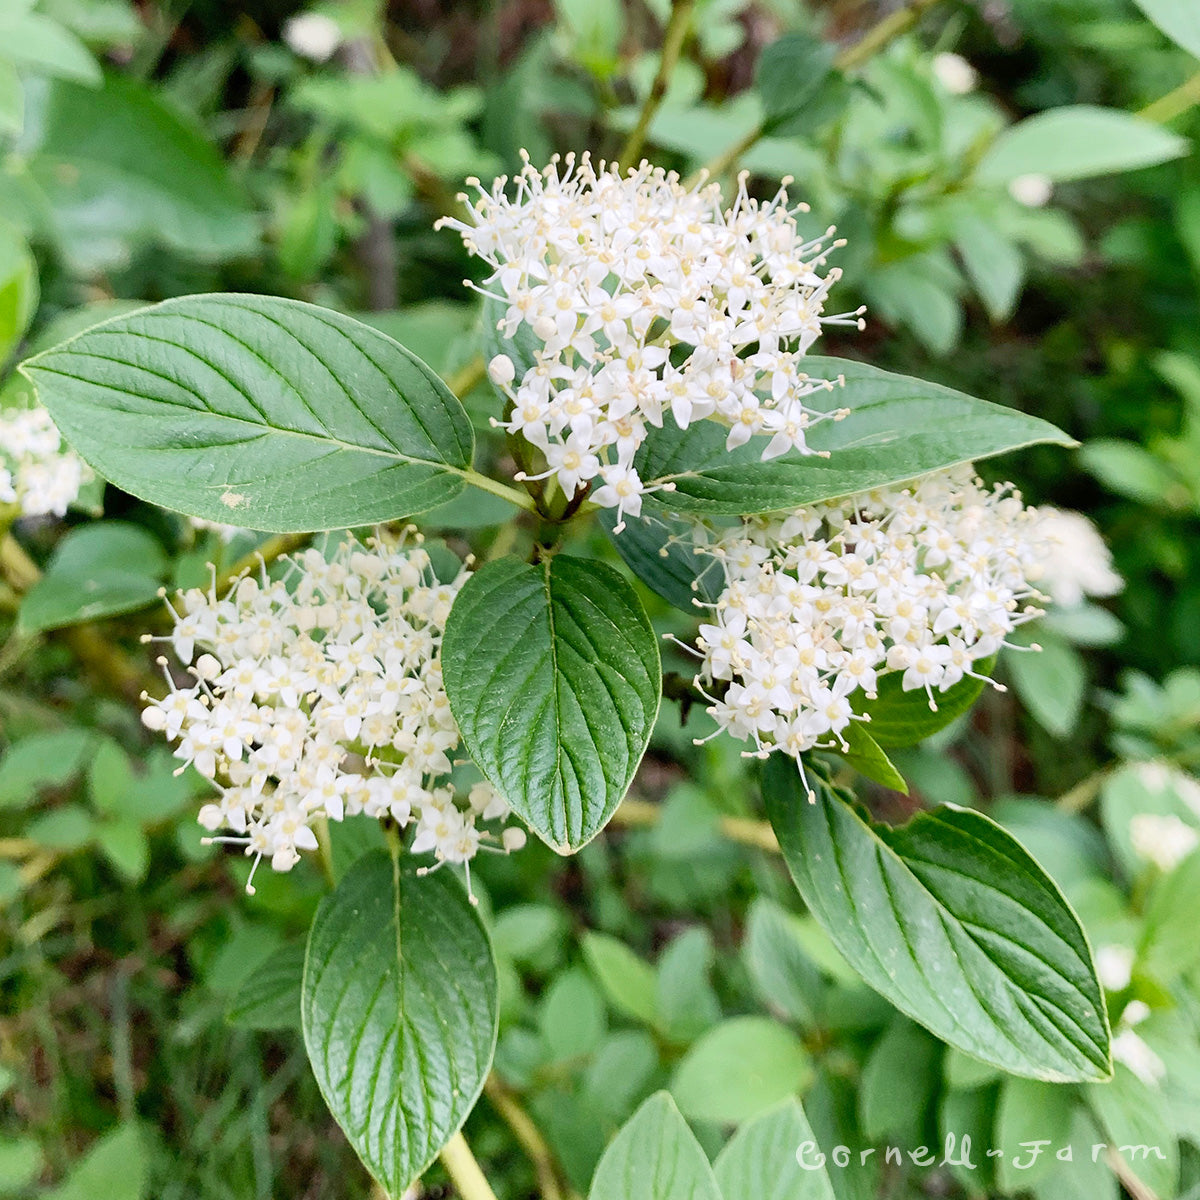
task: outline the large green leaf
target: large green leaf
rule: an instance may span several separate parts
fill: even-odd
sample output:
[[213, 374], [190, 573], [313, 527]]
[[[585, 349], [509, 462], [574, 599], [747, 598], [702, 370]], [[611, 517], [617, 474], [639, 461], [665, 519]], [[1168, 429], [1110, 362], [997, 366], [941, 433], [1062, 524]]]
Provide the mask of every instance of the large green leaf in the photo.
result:
[[127, 522], [105, 521], [79, 527], [67, 535], [56, 548], [44, 574], [24, 597], [19, 611], [20, 625], [28, 633], [40, 632], [130, 612], [157, 602], [168, 564], [160, 542], [147, 531]]
[[447, 693], [465, 743], [480, 769], [539, 836], [562, 854], [575, 851], [603, 828], [624, 795], [647, 744], [660, 705], [661, 669], [656, 637], [635, 592], [618, 572], [598, 562], [557, 555], [532, 566], [511, 556], [486, 565], [472, 576], [455, 600], [445, 632], [441, 659]]
[[1005, 183], [1026, 174], [1039, 174], [1056, 181], [1067, 181], [1137, 169], [1187, 154], [1190, 143], [1155, 122], [1117, 110], [1088, 105], [1070, 105], [1043, 111], [1008, 128], [997, 138], [979, 164], [978, 177], [985, 182]]
[[709, 604], [718, 598], [725, 585], [724, 569], [716, 558], [696, 553], [691, 536], [691, 525], [656, 513], [640, 517], [626, 517], [624, 530], [619, 535], [611, 532], [618, 521], [614, 510], [601, 510], [599, 519], [624, 562], [642, 582], [665, 600], [693, 616], [697, 615], [696, 600]]
[[811, 1060], [799, 1038], [786, 1025], [764, 1016], [740, 1016], [721, 1021], [699, 1038], [680, 1061], [671, 1079], [671, 1092], [681, 1111], [690, 1119], [733, 1124], [754, 1117], [801, 1090], [812, 1078]]
[[725, 449], [727, 430], [711, 420], [698, 421], [682, 432], [670, 421], [646, 439], [635, 461], [643, 479], [655, 482], [674, 481], [676, 491], [653, 497], [653, 508], [716, 514], [743, 514], [784, 510], [908, 480], [930, 472], [1041, 442], [1072, 445], [1071, 439], [1044, 420], [973, 398], [945, 387], [847, 360], [814, 357], [805, 359], [805, 370], [814, 378], [845, 379], [845, 385], [805, 398], [806, 405], [824, 411], [851, 409], [845, 420], [824, 422], [812, 430], [808, 440], [813, 449], [830, 451], [830, 458], [792, 454], [764, 462], [760, 458], [766, 438], [756, 438], [731, 452]]
[[304, 968], [301, 1004], [305, 1046], [324, 1099], [364, 1163], [391, 1196], [401, 1196], [461, 1126], [481, 1092], [494, 1053], [498, 1016], [496, 969], [486, 931], [456, 878], [447, 870], [419, 877], [414, 861], [379, 850], [362, 856], [319, 907], [310, 932]]
[[817, 798], [809, 803], [794, 765], [777, 756], [765, 766], [763, 786], [767, 809], [791, 873], [804, 900], [851, 965], [890, 1002], [950, 1044], [1014, 1074], [1052, 1081], [1097, 1080], [1110, 1075], [1108, 1022], [1088, 943], [1076, 916], [1055, 884], [1014, 838], [981, 813], [948, 805], [922, 813], [898, 829], [869, 823], [834, 789], [810, 770]]
[[[866, 729], [877, 746], [891, 749], [910, 747], [946, 727], [972, 707], [985, 685], [984, 680], [967, 676], [944, 691], [934, 691], [936, 709], [930, 707], [929, 697], [924, 690], [914, 689], [906, 692], [903, 688], [902, 673], [895, 671], [879, 676], [876, 699], [856, 701], [857, 710], [871, 716]], [[987, 676], [994, 667], [995, 657], [976, 663], [977, 674]], [[852, 739], [850, 748], [856, 749]]]
[[1200, 9], [1193, 0], [1135, 0], [1136, 4], [1157, 27], [1180, 46], [1200, 59]]
[[49, 226], [61, 254], [78, 270], [91, 271], [124, 264], [135, 246], [155, 241], [197, 258], [221, 259], [253, 250], [257, 237], [256, 224], [245, 198], [218, 152], [201, 130], [141, 83], [112, 74], [99, 91], [66, 83], [55, 84], [40, 110], [26, 121], [32, 133], [27, 169], [44, 203]]
[[[836, 1200], [827, 1171], [811, 1165], [819, 1161], [815, 1136], [798, 1101], [792, 1099], [742, 1126], [717, 1157], [713, 1170], [726, 1200]], [[802, 1146], [806, 1148], [802, 1161], [798, 1156]]]
[[606, 1150], [597, 1167], [589, 1194], [589, 1200], [723, 1200], [707, 1157], [667, 1093], [659, 1092], [649, 1098], [629, 1120]]
[[201, 295], [172, 300], [108, 321], [28, 361], [22, 366], [68, 440], [102, 475], [142, 499], [198, 517], [269, 531], [305, 531], [361, 525], [411, 515], [445, 502], [461, 492], [474, 445], [469, 420], [456, 398], [424, 364], [384, 334], [335, 312], [287, 299], [241, 295]]

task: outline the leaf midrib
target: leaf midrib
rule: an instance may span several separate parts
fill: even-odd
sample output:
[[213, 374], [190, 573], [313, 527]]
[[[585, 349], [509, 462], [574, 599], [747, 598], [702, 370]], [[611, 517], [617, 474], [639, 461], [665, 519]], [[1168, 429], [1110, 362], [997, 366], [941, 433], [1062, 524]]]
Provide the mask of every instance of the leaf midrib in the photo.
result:
[[[256, 437], [268, 433], [277, 434], [315, 442], [327, 446], [332, 445], [343, 451], [380, 457], [408, 465], [431, 467], [466, 478], [466, 470], [440, 460], [418, 458], [396, 450], [384, 450], [345, 441], [330, 433], [316, 434], [255, 421], [231, 414], [214, 412], [210, 409], [198, 410], [180, 402], [148, 396], [110, 385], [87, 381], [86, 385], [137, 398], [153, 404], [184, 409], [195, 414], [203, 412], [216, 420], [249, 427], [257, 431]], [[20, 368], [25, 373], [40, 371], [78, 382], [78, 377], [40, 363], [36, 359]], [[89, 352], [71, 350], [72, 354], [124, 366], [124, 361]], [[194, 451], [206, 447], [196, 444], [187, 446], [182, 452], [179, 448], [154, 449], [143, 448], [144, 452], [169, 454]], [[181, 388], [178, 381], [143, 366], [136, 368]], [[219, 443], [207, 443], [208, 448], [216, 447]]]

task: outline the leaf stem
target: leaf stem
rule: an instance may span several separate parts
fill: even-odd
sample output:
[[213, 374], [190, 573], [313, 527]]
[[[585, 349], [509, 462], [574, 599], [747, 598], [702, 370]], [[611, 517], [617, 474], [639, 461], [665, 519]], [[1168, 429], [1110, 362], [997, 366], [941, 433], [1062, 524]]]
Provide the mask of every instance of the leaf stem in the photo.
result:
[[1141, 118], [1160, 123], [1169, 122], [1200, 103], [1200, 72], [1197, 72], [1181, 84], [1140, 110], [1137, 114]]
[[533, 1120], [494, 1072], [485, 1081], [484, 1093], [505, 1122], [534, 1167], [540, 1200], [566, 1200], [566, 1195], [560, 1183], [552, 1152]]
[[525, 492], [512, 488], [478, 472], [471, 467], [460, 473], [468, 484], [497, 496], [530, 513], [537, 513], [538, 509], [533, 499]]
[[[727, 839], [736, 843], [772, 853], [780, 853], [779, 843], [771, 824], [762, 820], [723, 814], [718, 821], [718, 831]], [[652, 802], [635, 799], [625, 799], [614, 814], [610, 824], [628, 828], [649, 828], [659, 823], [662, 813], [661, 805]]]
[[[909, 4], [885, 16], [856, 42], [839, 53], [832, 64], [836, 70], [845, 72], [863, 65], [894, 40], [913, 27], [925, 12], [942, 0], [910, 0]], [[735, 143], [713, 159], [700, 171], [691, 176], [686, 183], [693, 185], [706, 176], [720, 179], [768, 132], [766, 126], [760, 123]]]
[[443, 1165], [463, 1200], [498, 1200], [461, 1131], [454, 1135], [442, 1149], [439, 1156]]
[[673, 0], [670, 18], [664, 36], [658, 69], [643, 105], [636, 124], [630, 133], [618, 157], [617, 166], [622, 174], [635, 165], [643, 149], [649, 129], [665, 97], [673, 71], [678, 61], [691, 24], [695, 0]]

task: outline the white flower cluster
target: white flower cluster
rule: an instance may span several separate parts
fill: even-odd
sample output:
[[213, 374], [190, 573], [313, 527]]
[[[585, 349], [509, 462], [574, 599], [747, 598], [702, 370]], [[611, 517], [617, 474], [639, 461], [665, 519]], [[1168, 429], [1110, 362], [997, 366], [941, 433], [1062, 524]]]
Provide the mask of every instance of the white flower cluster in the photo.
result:
[[169, 694], [145, 708], [143, 722], [178, 743], [176, 754], [213, 782], [221, 796], [201, 809], [199, 819], [208, 830], [231, 829], [234, 835], [212, 839], [246, 846], [246, 853], [285, 872], [298, 861], [298, 851], [318, 848], [313, 823], [360, 813], [393, 819], [402, 829], [414, 822], [413, 853], [433, 852], [439, 862], [467, 863], [483, 848], [512, 851], [525, 843], [522, 829], [484, 830], [477, 823], [505, 821], [510, 809], [488, 784], [477, 784], [462, 801], [446, 779], [460, 736], [443, 686], [439, 652], [444, 624], [467, 570], [450, 583], [438, 583], [418, 534], [410, 546], [344, 540], [329, 559], [315, 548], [296, 555], [284, 579], [243, 577], [226, 597], [196, 588], [180, 595], [169, 642], [196, 682], [178, 688], [168, 674]]
[[595, 169], [587, 154], [538, 170], [528, 163], [515, 179], [512, 200], [504, 176], [488, 191], [472, 179], [478, 198], [461, 197], [470, 214], [467, 222], [447, 218], [439, 223], [459, 230], [468, 249], [496, 268], [483, 291], [506, 306], [498, 327], [511, 341], [525, 325], [537, 341], [534, 363], [517, 378], [513, 359], [500, 353], [489, 364], [490, 377], [511, 402], [503, 426], [536, 446], [546, 458], [545, 478], [553, 476], [569, 498], [599, 478], [593, 501], [636, 516], [648, 487], [634, 468], [634, 457], [650, 426], [661, 427], [668, 414], [681, 428], [710, 417], [729, 427], [728, 447], [739, 446], [756, 434], [772, 434], [764, 459], [793, 450], [810, 454], [804, 433], [814, 422], [840, 415], [807, 408], [802, 398], [832, 386], [803, 372], [803, 357], [827, 323], [861, 324], [858, 313], [822, 316], [823, 304], [839, 272], [821, 274], [833, 230], [812, 241], [801, 237], [784, 188], [762, 204], [747, 194], [744, 175], [732, 206], [724, 210], [718, 183], [685, 188], [675, 175], [644, 163], [623, 177], [615, 167]]
[[0, 410], [0, 504], [16, 505], [23, 516], [64, 515], [77, 496], [82, 485], [92, 478], [91, 471], [73, 450], [64, 443], [60, 433], [44, 407]]
[[1088, 596], [1113, 596], [1123, 588], [1123, 579], [1113, 568], [1111, 553], [1094, 525], [1080, 513], [1039, 505], [1039, 531], [1048, 548], [1039, 585], [1056, 605], [1067, 608], [1077, 606]]
[[[965, 467], [930, 475], [910, 486], [883, 489], [774, 518], [759, 518], [718, 535], [702, 529], [697, 535], [701, 551], [722, 562], [727, 583], [697, 641], [704, 661], [695, 682], [701, 689], [725, 688], [708, 710], [723, 731], [752, 742], [761, 756], [777, 750], [797, 758], [809, 748], [845, 746], [844, 731], [856, 717], [853, 700], [875, 697], [879, 675], [898, 671], [903, 690], [923, 690], [936, 710], [935, 694], [976, 673], [975, 664], [995, 654], [1017, 626], [1041, 614], [1035, 582], [1062, 569], [1059, 542], [1044, 536], [1042, 510], [1027, 507], [1008, 485], [988, 489]], [[1085, 590], [1093, 573], [1077, 572]]]
[[1135, 854], [1145, 862], [1152, 864], [1165, 873], [1171, 871], [1200, 845], [1200, 832], [1175, 814], [1138, 813], [1132, 817], [1129, 828], [1131, 844]]

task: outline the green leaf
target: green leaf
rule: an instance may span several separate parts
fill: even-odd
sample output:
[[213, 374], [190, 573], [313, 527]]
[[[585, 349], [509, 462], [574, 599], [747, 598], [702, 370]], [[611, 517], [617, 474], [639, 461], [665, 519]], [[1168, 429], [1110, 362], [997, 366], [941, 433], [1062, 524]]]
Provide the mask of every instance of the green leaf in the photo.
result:
[[37, 1139], [31, 1136], [0, 1140], [0, 1195], [10, 1195], [24, 1192], [34, 1184], [43, 1170], [43, 1155]]
[[1181, 861], [1173, 870], [1156, 881], [1145, 908], [1145, 918], [1138, 949], [1138, 972], [1149, 975], [1157, 982], [1168, 985], [1200, 964], [1200, 940], [1196, 936], [1196, 915], [1200, 910], [1200, 852], [1193, 852]]
[[768, 813], [794, 881], [810, 910], [861, 977], [900, 1009], [948, 1043], [1012, 1073], [1052, 1081], [1100, 1080], [1110, 1073], [1108, 1023], [1087, 940], [1072, 909], [1052, 880], [1014, 839], [983, 814], [947, 805], [921, 813], [899, 829], [869, 823], [810, 768], [817, 798], [809, 803], [794, 765], [775, 755], [764, 770], [763, 791]]
[[446, 626], [441, 657], [446, 690], [466, 746], [482, 772], [540, 837], [560, 853], [575, 852], [604, 826], [622, 799], [648, 742], [660, 702], [661, 670], [656, 637], [633, 589], [615, 570], [598, 562], [557, 555], [533, 566], [511, 557], [488, 563], [474, 574], [458, 594]]
[[216, 260], [252, 251], [257, 239], [256, 223], [246, 199], [216, 148], [192, 120], [180, 115], [149, 88], [128, 77], [110, 75], [100, 91], [65, 83], [55, 85], [41, 111], [28, 113], [27, 127], [34, 135], [27, 150], [29, 175], [44, 197], [51, 232], [60, 251], [77, 271], [90, 272], [125, 264], [136, 246], [158, 242], [195, 259]]
[[762, 101], [764, 113], [763, 127], [766, 134], [783, 135], [802, 131], [797, 121], [808, 105], [820, 96], [832, 71], [834, 49], [829, 43], [806, 32], [790, 32], [766, 46], [759, 56], [755, 72], [754, 86]]
[[[1048, 1174], [1054, 1163], [1054, 1150], [1070, 1143], [1073, 1112], [1077, 1104], [1076, 1094], [1070, 1089], [1029, 1079], [1006, 1079], [1002, 1086], [997, 1110], [995, 1136], [996, 1147], [1003, 1151], [996, 1164], [997, 1183], [1004, 1193], [1020, 1193]], [[1030, 1143], [1048, 1142], [1034, 1158]]]
[[722, 1200], [721, 1193], [707, 1157], [668, 1094], [660, 1091], [647, 1100], [629, 1120], [606, 1150], [597, 1167], [589, 1194], [589, 1200]]
[[24, 833], [31, 841], [49, 849], [65, 852], [71, 852], [81, 849], [91, 841], [97, 826], [91, 814], [80, 805], [69, 804], [52, 809], [33, 820], [25, 828]]
[[32, 634], [135, 611], [157, 602], [168, 564], [159, 541], [141, 527], [124, 522], [106, 521], [80, 526], [66, 535], [56, 548], [46, 570], [22, 601], [19, 617], [23, 631]]
[[99, 65], [83, 43], [71, 32], [44, 14], [34, 12], [22, 15], [14, 21], [0, 19], [0, 32], [5, 57], [18, 67], [30, 73], [50, 76], [95, 86], [102, 81], [102, 73]]
[[627, 1016], [648, 1025], [654, 1025], [657, 1018], [656, 975], [654, 969], [618, 939], [597, 932], [588, 932], [583, 939], [582, 948], [585, 960], [613, 1008]]
[[816, 1139], [799, 1101], [789, 1098], [782, 1105], [741, 1126], [716, 1159], [713, 1169], [725, 1200], [836, 1200], [827, 1171], [801, 1167], [797, 1158], [798, 1150], [808, 1142], [815, 1153]]
[[819, 970], [806, 948], [800, 931], [798, 918], [767, 898], [759, 895], [753, 902], [748, 916], [741, 957], [760, 1000], [780, 1016], [808, 1028], [816, 1026], [822, 1009], [824, 987]]
[[27, 244], [11, 227], [0, 223], [0, 366], [4, 365], [20, 342], [37, 307], [39, 294], [37, 265]]
[[1167, 36], [1194, 56], [1200, 59], [1200, 11], [1192, 0], [1134, 0], [1138, 6], [1151, 22]]
[[[868, 728], [872, 739], [879, 747], [900, 748], [912, 746], [946, 727], [972, 707], [985, 685], [983, 680], [967, 676], [944, 691], [934, 691], [935, 709], [931, 709], [928, 695], [922, 690], [903, 691], [901, 672], [890, 672], [879, 677], [877, 683], [877, 699], [863, 700], [857, 705], [858, 711], [871, 716]], [[994, 667], [994, 657], [975, 664], [979, 675], [988, 675]]]
[[81, 771], [85, 761], [95, 744], [94, 734], [80, 728], [52, 732], [31, 734], [10, 747], [0, 759], [0, 809], [33, 805], [42, 789], [62, 787]]
[[462, 473], [471, 463], [473, 437], [467, 416], [454, 396], [426, 366], [385, 335], [333, 311], [281, 298], [241, 295], [202, 295], [173, 300], [101, 324], [23, 365], [67, 439], [101, 474], [138, 498], [198, 517], [269, 531], [308, 531], [368, 524], [421, 512], [456, 496], [464, 487]]
[[227, 1021], [236, 1027], [259, 1030], [300, 1029], [302, 984], [306, 949], [303, 943], [284, 944], [277, 949], [239, 985], [227, 1010]]
[[1190, 152], [1187, 140], [1169, 132], [1157, 123], [1117, 110], [1087, 105], [1068, 105], [1041, 112], [1008, 128], [996, 139], [979, 164], [978, 177], [983, 182], [1004, 184], [1027, 173], [1045, 175], [1056, 183], [1133, 170], [1182, 156]]
[[626, 518], [624, 530], [619, 534], [611, 533], [617, 521], [615, 510], [601, 510], [598, 518], [624, 562], [642, 583], [668, 602], [692, 616], [697, 615], [696, 600], [708, 603], [716, 601], [724, 587], [724, 573], [720, 563], [714, 557], [697, 554], [693, 547], [690, 524], [657, 514]]
[[1135, 443], [1113, 439], [1095, 439], [1083, 446], [1079, 455], [1081, 465], [1112, 491], [1142, 503], [1182, 509], [1193, 506], [1194, 498], [1169, 464]]
[[864, 1066], [859, 1088], [859, 1108], [861, 1128], [866, 1138], [873, 1142], [889, 1141], [918, 1146], [925, 1124], [927, 1107], [938, 1090], [939, 1045], [925, 1030], [897, 1014], [872, 1048]]
[[99, 1139], [73, 1168], [63, 1185], [43, 1194], [43, 1200], [120, 1200], [141, 1200], [147, 1193], [149, 1162], [137, 1125], [129, 1123], [117, 1127]]
[[590, 1054], [600, 1045], [608, 1029], [603, 998], [587, 973], [577, 967], [557, 975], [541, 999], [538, 1014], [538, 1026], [552, 1062], [571, 1062]]
[[1129, 1170], [1157, 1197], [1175, 1196], [1179, 1173], [1179, 1149], [1177, 1140], [1171, 1132], [1174, 1125], [1171, 1102], [1163, 1091], [1142, 1081], [1122, 1064], [1118, 1063], [1111, 1083], [1091, 1085], [1087, 1090], [1087, 1101], [1098, 1119], [1113, 1150], [1120, 1154]]
[[484, 926], [454, 876], [448, 870], [421, 877], [409, 857], [394, 860], [383, 850], [362, 856], [319, 907], [309, 934], [303, 980], [302, 1015], [305, 1044], [319, 1087], [333, 1114], [369, 1171], [393, 1197], [402, 1195], [465, 1120], [480, 1093], [494, 1053], [498, 1020], [496, 971]]
[[635, 461], [642, 479], [656, 483], [674, 481], [676, 491], [653, 498], [655, 510], [735, 515], [790, 509], [908, 480], [931, 472], [1041, 442], [1070, 446], [1074, 442], [1048, 422], [943, 387], [848, 360], [806, 357], [805, 369], [812, 378], [845, 379], [845, 385], [804, 398], [806, 405], [824, 412], [849, 407], [851, 415], [840, 421], [827, 421], [812, 429], [808, 441], [813, 450], [830, 451], [830, 458], [790, 454], [763, 463], [760, 458], [766, 439], [759, 437], [729, 452], [725, 446], [728, 431], [712, 420], [697, 421], [683, 432], [670, 421], [645, 440]]
[[130, 820], [111, 821], [97, 824], [95, 831], [96, 844], [118, 873], [130, 884], [137, 884], [144, 880], [148, 872], [150, 860], [150, 846], [146, 835], [138, 822]]
[[731, 1018], [713, 1027], [690, 1048], [675, 1070], [670, 1089], [682, 1113], [692, 1119], [733, 1124], [755, 1116], [802, 1089], [812, 1077], [809, 1057], [798, 1037], [785, 1026], [767, 1017], [748, 1016]]
[[696, 927], [684, 931], [672, 940], [661, 955], [658, 963], [656, 984], [657, 1006], [661, 1031], [668, 1040], [685, 1044], [690, 1043], [721, 1019], [720, 1004], [710, 981], [715, 955], [711, 936], [704, 927]]
[[954, 242], [970, 280], [993, 321], [1003, 321], [1011, 315], [1016, 305], [1025, 273], [1023, 256], [1015, 244], [996, 229], [995, 223], [975, 214], [963, 214], [954, 222]]
[[1043, 631], [1037, 639], [1043, 650], [1039, 652], [1011, 653], [1005, 657], [1008, 674], [1021, 701], [1044, 729], [1059, 738], [1067, 737], [1076, 728], [1083, 706], [1087, 684], [1087, 671], [1081, 656], [1062, 639]]
[[862, 722], [852, 721], [842, 733], [850, 750], [839, 752], [844, 760], [860, 774], [884, 786], [907, 795], [908, 787], [904, 778]]
[[24, 122], [24, 94], [22, 81], [15, 65], [5, 60], [0, 60], [0, 135], [15, 136], [21, 133]]

